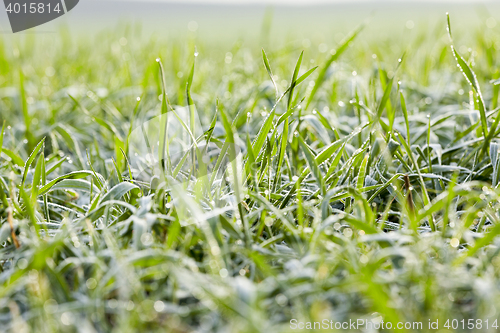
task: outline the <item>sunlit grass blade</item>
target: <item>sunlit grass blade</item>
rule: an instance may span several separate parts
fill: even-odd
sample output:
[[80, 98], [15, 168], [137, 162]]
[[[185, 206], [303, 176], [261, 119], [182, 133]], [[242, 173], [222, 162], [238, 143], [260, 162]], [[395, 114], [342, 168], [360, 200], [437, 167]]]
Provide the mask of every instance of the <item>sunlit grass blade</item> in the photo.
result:
[[305, 108], [307, 109], [313, 100], [318, 90], [324, 81], [327, 72], [332, 63], [338, 59], [342, 53], [346, 51], [349, 45], [363, 29], [365, 25], [360, 25], [343, 40], [335, 51], [333, 52], [322, 66], [317, 78], [316, 78], [314, 87], [313, 88], [307, 99], [306, 106]]
[[31, 153], [24, 165], [24, 169], [21, 181], [21, 188], [23, 188], [29, 169], [34, 160], [42, 148], [44, 144], [45, 138], [43, 138], [37, 145], [33, 151]]
[[263, 48], [262, 51], [262, 55], [264, 63], [265, 66], [268, 74], [272, 82], [275, 89], [276, 95], [276, 99], [278, 99], [279, 93], [279, 91], [276, 83], [270, 66], [269, 61], [265, 52]]
[[309, 166], [309, 170], [311, 170], [311, 173], [317, 182], [322, 194], [326, 193], [325, 192], [324, 182], [324, 178], [319, 166], [317, 162], [316, 163], [316, 158], [311, 151], [300, 135], [299, 137], [299, 143], [306, 158], [307, 164]]
[[[451, 30], [450, 17], [447, 12], [447, 23], [448, 33], [450, 38], [451, 44], [451, 48], [454, 56], [461, 71], [464, 75], [474, 92], [478, 96], [476, 100], [479, 108], [479, 112], [481, 121], [481, 125], [484, 137], [487, 138], [488, 136], [488, 125], [486, 115], [486, 111], [484, 101], [476, 75], [472, 69], [463, 58], [456, 50], [453, 43], [452, 34]], [[485, 146], [488, 145], [488, 140], [485, 140]]]

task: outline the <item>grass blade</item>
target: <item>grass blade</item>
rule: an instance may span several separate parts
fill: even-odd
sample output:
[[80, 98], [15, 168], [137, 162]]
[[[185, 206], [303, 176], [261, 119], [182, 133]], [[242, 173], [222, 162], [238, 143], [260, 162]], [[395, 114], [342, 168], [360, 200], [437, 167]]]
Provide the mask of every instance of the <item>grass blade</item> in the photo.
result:
[[314, 86], [307, 100], [305, 109], [307, 109], [313, 100], [315, 95], [323, 82], [324, 82], [326, 74], [331, 64], [339, 58], [341, 54], [345, 52], [350, 44], [364, 28], [364, 25], [361, 25], [352, 32], [342, 41], [337, 49], [330, 56], [323, 65], [319, 73]]

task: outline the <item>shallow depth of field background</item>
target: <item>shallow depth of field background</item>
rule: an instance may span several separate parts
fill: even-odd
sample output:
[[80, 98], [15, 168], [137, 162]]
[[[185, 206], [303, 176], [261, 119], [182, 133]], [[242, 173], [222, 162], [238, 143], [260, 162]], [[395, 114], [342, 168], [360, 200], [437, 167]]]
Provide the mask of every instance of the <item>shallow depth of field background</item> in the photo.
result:
[[[500, 2], [391, 2], [359, 1], [302, 5], [226, 4], [84, 0], [62, 19], [12, 36], [4, 11], [0, 11], [0, 126], [5, 122], [0, 163], [0, 330], [15, 332], [291, 332], [289, 321], [363, 320], [425, 323], [439, 319], [443, 333], [447, 319], [475, 320], [472, 331], [497, 332], [500, 309], [500, 158], [499, 154]], [[211, 142], [210, 154], [201, 159], [190, 145], [173, 166], [167, 155], [165, 180], [137, 169], [130, 136], [141, 124], [176, 107], [196, 106], [198, 143]], [[449, 12], [455, 49], [463, 58], [453, 56], [445, 13]], [[200, 160], [217, 172], [203, 178]], [[227, 150], [221, 155], [215, 147]]]

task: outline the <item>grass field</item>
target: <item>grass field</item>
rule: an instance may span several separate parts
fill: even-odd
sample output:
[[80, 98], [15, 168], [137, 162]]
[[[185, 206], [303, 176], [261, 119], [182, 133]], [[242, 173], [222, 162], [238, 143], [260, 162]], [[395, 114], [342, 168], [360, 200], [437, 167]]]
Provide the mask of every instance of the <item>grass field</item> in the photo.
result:
[[[145, 38], [135, 25], [76, 40], [62, 29], [55, 39], [29, 33], [18, 39], [0, 39], [0, 116], [4, 125], [0, 139], [0, 327], [2, 332], [298, 332], [291, 323], [369, 321], [373, 323], [422, 323], [422, 328], [396, 330], [430, 332], [463, 331], [496, 332], [500, 322], [500, 230], [499, 81], [500, 24], [488, 16], [473, 28], [451, 17], [451, 32], [443, 12], [442, 20], [413, 31], [410, 39], [402, 40], [400, 33], [377, 37], [376, 27], [362, 21], [351, 33], [326, 40], [290, 38], [277, 44], [269, 40], [271, 16], [264, 20], [260, 42], [216, 45], [193, 34], [167, 40]], [[439, 321], [439, 329], [429, 329], [429, 322]], [[409, 21], [401, 30], [414, 28]]]

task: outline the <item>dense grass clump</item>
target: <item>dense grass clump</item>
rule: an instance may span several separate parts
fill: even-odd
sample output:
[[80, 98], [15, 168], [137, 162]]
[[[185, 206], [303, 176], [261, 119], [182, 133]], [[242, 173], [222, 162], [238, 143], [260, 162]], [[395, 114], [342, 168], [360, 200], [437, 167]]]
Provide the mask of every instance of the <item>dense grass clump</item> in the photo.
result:
[[361, 39], [369, 31], [362, 25], [331, 50], [327, 41], [309, 44], [294, 40], [266, 46], [264, 51], [239, 42], [224, 49], [192, 36], [185, 40], [141, 39], [132, 28], [124, 34], [106, 33], [93, 40], [73, 40], [63, 32], [56, 38], [0, 40], [0, 116], [5, 124], [0, 137], [0, 260], [0, 328], [13, 332], [165, 332], [273, 332], [290, 330], [290, 319], [305, 322], [367, 320], [390, 322], [422, 322], [426, 332], [429, 319], [444, 325], [447, 319], [488, 319], [491, 333], [500, 310], [500, 235], [499, 76], [500, 41], [493, 31], [478, 29], [468, 47], [460, 44], [460, 31], [452, 31], [443, 24], [433, 32], [421, 31], [411, 41], [377, 38]]

